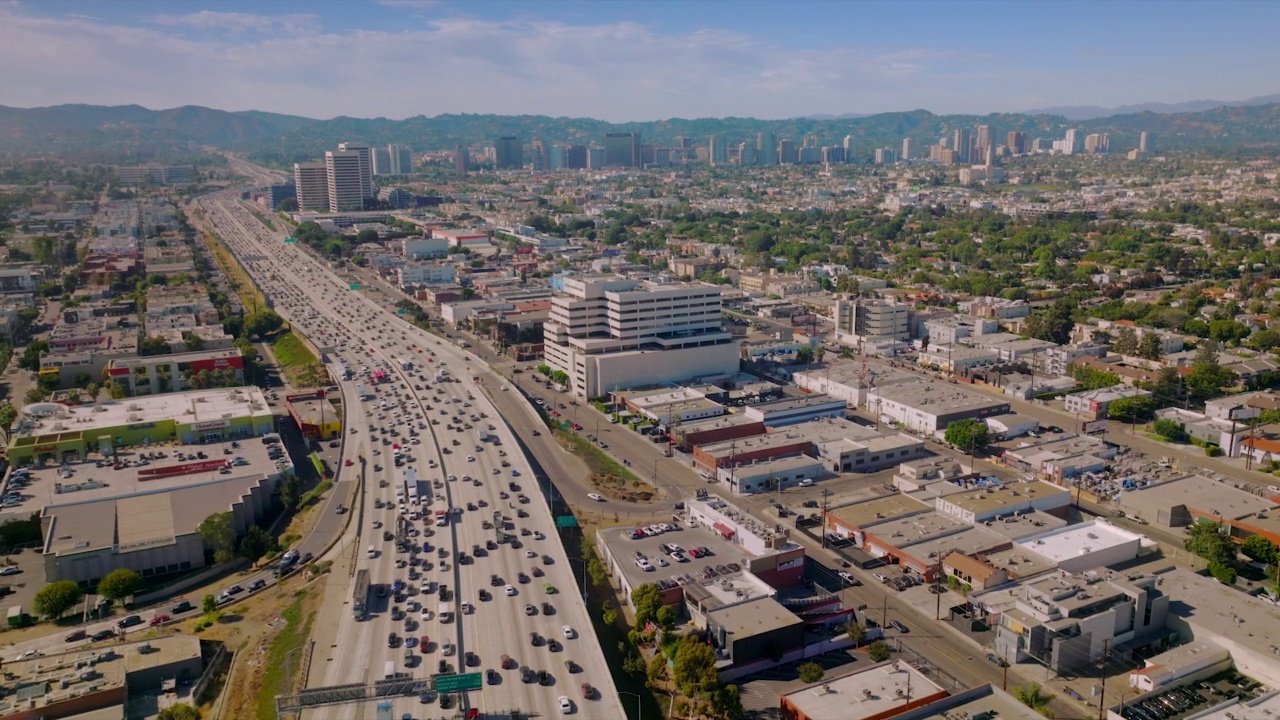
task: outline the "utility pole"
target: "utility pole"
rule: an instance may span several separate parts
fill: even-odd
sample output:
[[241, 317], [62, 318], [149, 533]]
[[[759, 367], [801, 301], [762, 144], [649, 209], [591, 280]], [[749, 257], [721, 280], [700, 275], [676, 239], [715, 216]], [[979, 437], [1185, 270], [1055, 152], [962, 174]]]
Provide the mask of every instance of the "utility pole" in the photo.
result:
[[1105, 690], [1108, 668], [1112, 650], [1112, 639], [1109, 638], [1104, 640], [1102, 663], [1102, 669], [1099, 698], [1099, 716], [1100, 720], [1106, 720], [1105, 695]]
[[822, 548], [827, 549], [827, 531], [826, 524], [828, 505], [828, 499], [832, 492], [824, 488], [821, 493], [822, 497]]

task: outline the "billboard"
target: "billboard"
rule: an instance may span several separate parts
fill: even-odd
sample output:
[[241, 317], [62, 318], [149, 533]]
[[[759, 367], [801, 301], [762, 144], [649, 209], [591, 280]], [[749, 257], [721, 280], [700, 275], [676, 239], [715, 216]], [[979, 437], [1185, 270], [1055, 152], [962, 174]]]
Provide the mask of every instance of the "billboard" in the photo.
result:
[[1082, 432], [1085, 434], [1094, 434], [1107, 432], [1108, 426], [1108, 420], [1104, 419], [1099, 420], [1089, 421], [1082, 423]]
[[230, 369], [244, 369], [243, 357], [237, 356], [226, 357], [206, 359], [193, 361], [190, 365], [192, 371], [197, 372], [206, 370], [211, 371]]

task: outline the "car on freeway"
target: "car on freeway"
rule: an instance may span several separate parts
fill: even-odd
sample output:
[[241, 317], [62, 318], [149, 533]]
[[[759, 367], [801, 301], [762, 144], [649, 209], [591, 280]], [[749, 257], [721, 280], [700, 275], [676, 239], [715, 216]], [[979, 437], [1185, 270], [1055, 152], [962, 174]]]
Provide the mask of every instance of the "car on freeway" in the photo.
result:
[[179, 614], [191, 611], [195, 608], [191, 602], [184, 600], [175, 605], [170, 608], [170, 613], [175, 614]]
[[89, 640], [96, 642], [114, 638], [116, 634], [114, 630], [110, 629], [103, 629], [91, 635]]
[[129, 615], [117, 622], [117, 627], [121, 629], [126, 629], [137, 625], [141, 625], [143, 622], [142, 618], [138, 615]]
[[573, 705], [571, 700], [566, 696], [559, 696], [558, 701], [559, 707], [561, 714], [567, 715], [573, 713]]
[[565, 639], [574, 639], [576, 636], [576, 632], [570, 625], [566, 625], [562, 627], [562, 632]]
[[606, 501], [604, 497], [597, 493], [588, 493], [587, 497], [593, 501], [602, 502]]
[[518, 593], [514, 585], [507, 584], [504, 589], [506, 596], [514, 596]]
[[79, 629], [69, 634], [64, 638], [64, 642], [70, 643], [86, 639], [87, 635], [87, 631], [84, 629]]
[[149, 624], [152, 627], [159, 626], [172, 619], [170, 615], [164, 614], [156, 614], [151, 620]]

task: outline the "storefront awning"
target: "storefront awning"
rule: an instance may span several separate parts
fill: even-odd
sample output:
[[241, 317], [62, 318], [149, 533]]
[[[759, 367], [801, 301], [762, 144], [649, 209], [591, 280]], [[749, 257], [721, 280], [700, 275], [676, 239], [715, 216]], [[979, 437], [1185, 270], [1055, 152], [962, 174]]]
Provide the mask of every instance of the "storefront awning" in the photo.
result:
[[712, 526], [717, 532], [727, 539], [732, 538], [735, 533], [733, 529], [721, 523], [715, 522]]

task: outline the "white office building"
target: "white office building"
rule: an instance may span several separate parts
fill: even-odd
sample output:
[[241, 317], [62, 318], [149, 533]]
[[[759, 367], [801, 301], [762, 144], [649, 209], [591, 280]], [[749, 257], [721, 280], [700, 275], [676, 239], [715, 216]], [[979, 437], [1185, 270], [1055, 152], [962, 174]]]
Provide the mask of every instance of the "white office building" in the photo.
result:
[[326, 151], [325, 164], [327, 176], [328, 208], [330, 212], [363, 211], [364, 205], [362, 160], [359, 153], [345, 150]]
[[872, 346], [884, 344], [892, 345], [909, 339], [909, 306], [889, 300], [859, 298], [852, 300], [841, 300], [836, 303], [835, 311], [836, 339], [840, 343], [861, 348], [865, 351], [872, 351]]
[[735, 373], [739, 368], [737, 340], [721, 327], [721, 290], [714, 286], [695, 284], [663, 284], [627, 279], [613, 274], [564, 278], [564, 294], [553, 298], [549, 321], [543, 325], [546, 363], [569, 374], [574, 395], [585, 398], [598, 397], [616, 390]]
[[298, 163], [294, 165], [296, 197], [300, 211], [323, 212], [328, 210], [329, 204], [328, 179], [326, 163], [312, 162], [314, 163]]
[[373, 162], [371, 149], [367, 144], [361, 143], [346, 142], [339, 144], [338, 150], [355, 154], [359, 160], [359, 173], [361, 192], [361, 199], [375, 197], [373, 178]]

